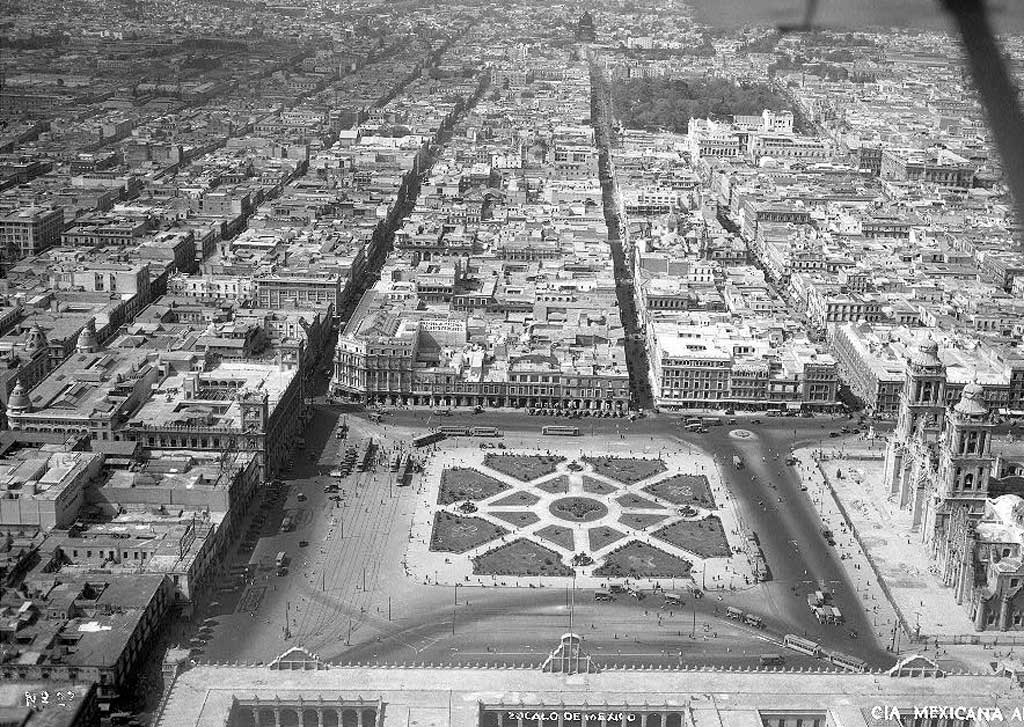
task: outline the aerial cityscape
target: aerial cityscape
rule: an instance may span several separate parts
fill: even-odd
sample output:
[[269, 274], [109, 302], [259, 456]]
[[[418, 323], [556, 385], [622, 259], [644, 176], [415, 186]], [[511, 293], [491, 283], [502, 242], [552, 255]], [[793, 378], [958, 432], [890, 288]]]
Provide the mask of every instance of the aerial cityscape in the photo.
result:
[[[1017, 149], [1005, 142], [1023, 97], [1012, 84], [1024, 78], [1024, 5], [978, 0], [849, 1], [596, 0], [589, 2], [376, 0], [7, 2], [0, 9], [0, 336], [1, 725], [36, 727], [981, 727], [1024, 720], [1024, 251]], [[998, 42], [994, 65], [978, 65], [979, 44]], [[1013, 92], [992, 98], [1004, 76]]]

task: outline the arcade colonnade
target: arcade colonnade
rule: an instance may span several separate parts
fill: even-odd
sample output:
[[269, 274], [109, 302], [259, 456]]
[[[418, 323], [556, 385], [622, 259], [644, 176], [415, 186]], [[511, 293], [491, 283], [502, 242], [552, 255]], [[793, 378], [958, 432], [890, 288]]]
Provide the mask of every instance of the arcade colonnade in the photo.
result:
[[230, 727], [380, 727], [382, 709], [379, 700], [279, 700], [253, 700], [237, 700]]

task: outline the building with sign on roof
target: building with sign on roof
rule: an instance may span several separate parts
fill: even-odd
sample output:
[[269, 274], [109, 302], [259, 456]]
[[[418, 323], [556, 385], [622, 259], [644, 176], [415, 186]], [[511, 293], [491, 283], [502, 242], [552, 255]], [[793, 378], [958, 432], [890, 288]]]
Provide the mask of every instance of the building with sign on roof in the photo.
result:
[[[854, 674], [839, 672], [770, 672], [766, 671], [611, 669], [605, 671], [523, 668], [338, 667], [301, 648], [294, 647], [266, 666], [203, 665], [183, 672], [176, 679], [156, 723], [160, 727], [384, 727], [419, 724], [440, 727], [582, 727], [586, 725], [637, 727], [897, 727], [908, 725], [962, 727], [980, 723], [979, 714], [993, 717], [998, 709], [1007, 721], [1020, 705], [1020, 686], [1007, 674], [948, 674], [928, 659], [912, 654], [885, 672]], [[939, 721], [938, 708], [962, 710]]]

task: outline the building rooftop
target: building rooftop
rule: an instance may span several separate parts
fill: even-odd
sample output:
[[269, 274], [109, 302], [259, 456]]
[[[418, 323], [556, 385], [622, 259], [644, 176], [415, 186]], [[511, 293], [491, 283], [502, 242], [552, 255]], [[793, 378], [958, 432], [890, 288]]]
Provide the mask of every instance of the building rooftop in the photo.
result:
[[477, 727], [482, 707], [506, 711], [554, 709], [636, 712], [675, 706], [687, 715], [683, 723], [688, 727], [712, 725], [760, 725], [770, 712], [830, 714], [830, 719], [847, 727], [873, 727], [878, 724], [896, 725], [879, 718], [878, 705], [910, 710], [916, 705], [960, 705], [989, 708], [1000, 705], [1008, 715], [1019, 700], [1007, 677], [950, 675], [942, 678], [894, 677], [882, 674], [761, 673], [609, 670], [595, 674], [561, 675], [530, 669], [334, 667], [317, 670], [274, 670], [268, 667], [199, 666], [178, 676], [159, 721], [167, 727], [224, 727], [235, 700], [264, 700], [270, 704], [301, 699], [314, 704], [336, 700], [380, 700], [385, 704], [383, 725], [427, 723], [440, 727]]

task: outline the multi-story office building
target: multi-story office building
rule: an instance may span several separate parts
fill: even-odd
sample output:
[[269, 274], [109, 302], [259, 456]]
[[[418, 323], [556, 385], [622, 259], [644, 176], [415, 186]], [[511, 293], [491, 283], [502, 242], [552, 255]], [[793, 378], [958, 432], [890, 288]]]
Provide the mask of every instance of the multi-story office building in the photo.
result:
[[976, 166], [964, 158], [947, 149], [939, 149], [931, 152], [913, 149], [885, 149], [882, 154], [880, 172], [881, 178], [902, 181], [912, 181], [958, 187], [971, 187], [976, 173]]
[[60, 243], [64, 219], [62, 209], [32, 207], [21, 207], [0, 210], [0, 252], [3, 256], [3, 262], [8, 263], [35, 254]]
[[822, 411], [834, 408], [838, 402], [838, 367], [833, 357], [806, 341], [783, 341], [779, 335], [751, 330], [713, 321], [685, 322], [677, 320], [648, 323], [648, 344], [650, 355], [652, 388], [656, 405], [663, 408], [713, 408], [738, 407], [757, 410], [805, 409]]
[[333, 310], [340, 310], [344, 303], [343, 295], [348, 282], [336, 273], [308, 271], [304, 272], [280, 270], [275, 273], [256, 277], [253, 281], [254, 292], [256, 305], [262, 308], [281, 309], [291, 307], [304, 308], [311, 307], [318, 308], [323, 305], [331, 305]]

